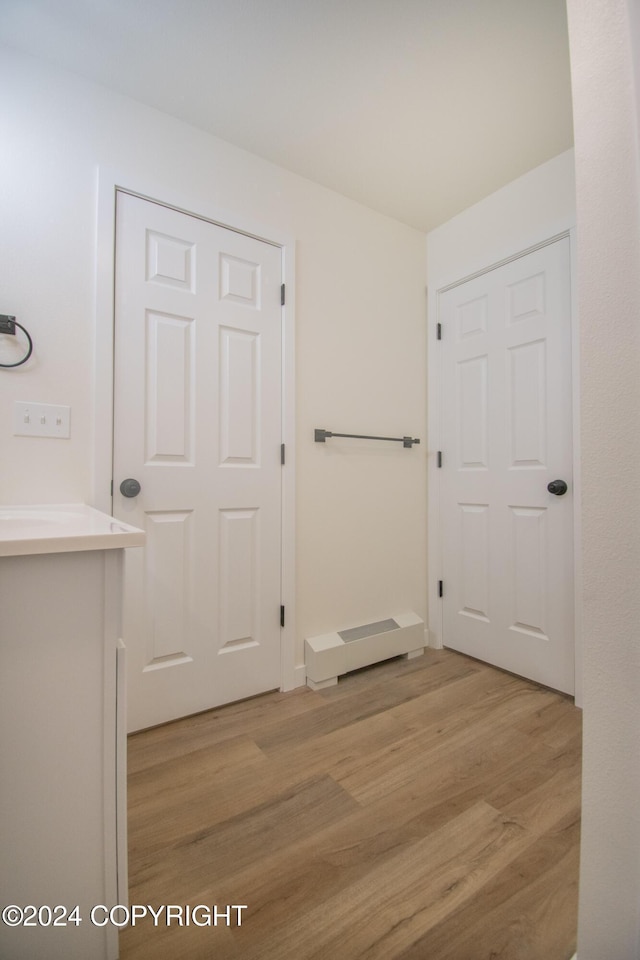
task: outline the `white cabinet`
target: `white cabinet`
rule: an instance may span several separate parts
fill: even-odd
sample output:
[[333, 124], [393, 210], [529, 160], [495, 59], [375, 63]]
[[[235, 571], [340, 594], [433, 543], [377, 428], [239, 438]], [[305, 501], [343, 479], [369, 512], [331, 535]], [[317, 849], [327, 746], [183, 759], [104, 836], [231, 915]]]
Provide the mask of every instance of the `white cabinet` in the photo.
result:
[[[123, 547], [142, 544], [144, 534], [81, 506], [69, 509], [75, 528], [49, 518], [43, 529], [57, 523], [57, 535], [42, 534], [32, 508], [26, 514], [21, 537], [6, 508], [0, 507], [0, 860], [0, 907], [52, 907], [51, 924], [46, 908], [33, 918], [34, 926], [9, 926], [0, 920], [0, 957], [18, 960], [113, 960], [118, 956], [117, 928], [108, 922], [104, 927], [91, 922], [91, 908], [126, 903], [126, 744], [121, 697], [118, 705], [118, 676], [124, 677], [119, 662]], [[78, 906], [74, 921], [62, 913]], [[92, 527], [82, 534], [82, 513]], [[95, 918], [102, 923], [107, 912], [98, 910]], [[103, 533], [96, 532], [101, 516], [105, 525]]]

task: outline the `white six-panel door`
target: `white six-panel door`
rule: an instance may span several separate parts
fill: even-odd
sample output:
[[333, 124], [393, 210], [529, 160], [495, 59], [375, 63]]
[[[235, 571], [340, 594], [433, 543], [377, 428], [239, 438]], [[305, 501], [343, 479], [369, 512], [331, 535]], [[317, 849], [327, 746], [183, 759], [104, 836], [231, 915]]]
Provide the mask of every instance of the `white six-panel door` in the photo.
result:
[[[281, 452], [281, 253], [280, 248], [140, 198], [119, 192], [117, 201], [114, 420], [114, 515], [147, 530], [147, 546], [126, 556], [124, 639], [127, 645], [129, 730], [136, 730], [280, 686]], [[129, 499], [120, 493], [121, 482], [129, 477], [140, 482], [140, 494]]]
[[[443, 589], [443, 644], [564, 692], [574, 692], [571, 350], [569, 239], [564, 238], [440, 294], [439, 317], [442, 327], [442, 463], [441, 474]], [[562, 497], [551, 494], [546, 487], [555, 479], [565, 480], [569, 490]]]

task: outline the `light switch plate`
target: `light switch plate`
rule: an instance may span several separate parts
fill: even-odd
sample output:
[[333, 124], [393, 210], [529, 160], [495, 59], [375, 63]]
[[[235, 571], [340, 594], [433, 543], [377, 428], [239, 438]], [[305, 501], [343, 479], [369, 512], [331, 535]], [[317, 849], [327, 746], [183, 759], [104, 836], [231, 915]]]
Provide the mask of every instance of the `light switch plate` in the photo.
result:
[[39, 437], [70, 438], [70, 416], [71, 408], [67, 406], [16, 401], [13, 406], [13, 435]]

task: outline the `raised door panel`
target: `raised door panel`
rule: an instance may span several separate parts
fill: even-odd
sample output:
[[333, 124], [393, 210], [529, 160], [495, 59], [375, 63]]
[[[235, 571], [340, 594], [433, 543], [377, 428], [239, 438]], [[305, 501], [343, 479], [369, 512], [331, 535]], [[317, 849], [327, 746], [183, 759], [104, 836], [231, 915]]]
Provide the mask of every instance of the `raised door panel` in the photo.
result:
[[511, 532], [511, 545], [509, 568], [511, 572], [510, 595], [512, 610], [509, 629], [547, 640], [547, 595], [549, 571], [548, 548], [548, 514], [547, 509], [514, 507], [510, 510]]
[[220, 511], [220, 538], [219, 561], [220, 589], [220, 638], [219, 653], [228, 653], [259, 644], [260, 603], [259, 590], [259, 571], [260, 511], [256, 509], [234, 509]]
[[262, 289], [261, 278], [261, 264], [245, 260], [227, 253], [221, 253], [219, 258], [220, 266], [219, 274], [220, 294], [220, 299], [235, 302], [247, 307], [260, 310]]
[[461, 559], [460, 574], [460, 615], [489, 622], [490, 598], [489, 589], [490, 577], [489, 506], [485, 504], [460, 504], [460, 533], [459, 554]]
[[488, 426], [487, 422], [488, 406], [488, 357], [483, 355], [461, 361], [457, 365], [458, 393], [458, 458], [460, 470], [486, 470], [488, 466]]
[[147, 310], [146, 319], [146, 353], [145, 376], [146, 381], [145, 426], [146, 464], [175, 463], [189, 464], [193, 462], [194, 442], [195, 371], [194, 366], [194, 322], [192, 317], [179, 317]]
[[509, 348], [507, 367], [508, 372], [507, 405], [509, 428], [509, 465], [511, 469], [545, 468], [547, 464], [547, 346], [545, 340], [538, 340]]
[[161, 284], [182, 291], [192, 293], [196, 293], [195, 263], [196, 246], [193, 241], [179, 237], [165, 235], [153, 230], [146, 230], [146, 280], [151, 283]]
[[506, 284], [507, 320], [508, 326], [533, 318], [545, 316], [546, 290], [546, 273], [542, 271], [520, 277], [516, 282]]
[[144, 670], [175, 665], [189, 658], [189, 613], [192, 603], [193, 555], [193, 542], [194, 526], [197, 520], [192, 511], [147, 512], [145, 526], [147, 541], [145, 556], [146, 566], [146, 598], [150, 627], [148, 636], [149, 644]]
[[260, 406], [261, 342], [259, 333], [224, 327], [220, 327], [219, 409], [220, 413], [220, 450], [221, 466], [258, 466], [260, 462]]
[[456, 320], [455, 327], [457, 339], [461, 342], [487, 333], [488, 325], [489, 298], [486, 293], [481, 296], [464, 302], [458, 305], [456, 309]]

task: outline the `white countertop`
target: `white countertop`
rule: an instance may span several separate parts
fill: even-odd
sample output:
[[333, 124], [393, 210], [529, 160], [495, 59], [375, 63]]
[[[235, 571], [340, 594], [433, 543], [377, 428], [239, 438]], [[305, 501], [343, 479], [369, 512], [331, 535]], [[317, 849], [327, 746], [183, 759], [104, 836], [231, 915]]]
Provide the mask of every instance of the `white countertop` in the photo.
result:
[[53, 553], [112, 549], [143, 545], [145, 541], [145, 532], [86, 505], [76, 504], [16, 505], [0, 505], [0, 557]]

